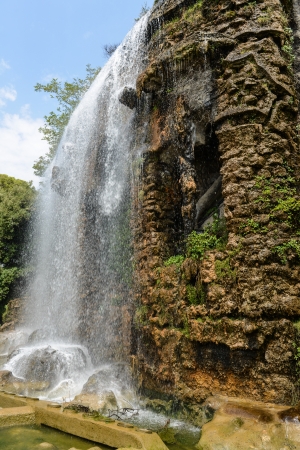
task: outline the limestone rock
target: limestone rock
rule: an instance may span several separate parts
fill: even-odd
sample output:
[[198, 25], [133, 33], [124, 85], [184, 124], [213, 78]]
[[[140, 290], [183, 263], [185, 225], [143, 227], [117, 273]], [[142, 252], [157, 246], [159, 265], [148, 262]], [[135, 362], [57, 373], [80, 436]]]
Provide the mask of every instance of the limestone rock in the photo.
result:
[[[166, 0], [157, 2], [150, 16], [146, 38], [148, 45], [148, 65], [137, 78], [137, 93], [140, 100], [136, 119], [141, 131], [137, 136], [137, 143], [143, 147], [143, 168], [134, 197], [138, 199], [137, 212], [132, 224], [134, 241], [136, 303], [140, 305], [139, 344], [135, 362], [136, 374], [143, 390], [153, 393], [152, 399], [160, 399], [171, 394], [183, 407], [196, 408], [212, 393], [222, 393], [280, 403], [291, 401], [296, 376], [296, 365], [293, 359], [294, 345], [299, 339], [294, 323], [300, 316], [299, 259], [294, 248], [287, 249], [292, 238], [298, 241], [299, 218], [277, 206], [286, 201], [299, 202], [300, 156], [297, 133], [298, 102], [295, 81], [283, 46], [289, 39], [286, 23], [289, 14], [293, 17], [296, 3], [279, 0], [264, 0], [253, 4], [242, 0], [210, 2], [198, 2]], [[208, 218], [212, 219], [221, 201], [223, 206], [219, 217], [226, 226], [224, 244], [216, 249], [209, 248], [198, 262], [182, 261], [186, 252], [185, 243], [187, 236]], [[219, 238], [222, 233], [221, 225], [214, 235]], [[285, 249], [287, 254], [280, 259], [279, 253]], [[173, 255], [175, 264], [169, 264]], [[293, 172], [294, 182], [288, 175]]]

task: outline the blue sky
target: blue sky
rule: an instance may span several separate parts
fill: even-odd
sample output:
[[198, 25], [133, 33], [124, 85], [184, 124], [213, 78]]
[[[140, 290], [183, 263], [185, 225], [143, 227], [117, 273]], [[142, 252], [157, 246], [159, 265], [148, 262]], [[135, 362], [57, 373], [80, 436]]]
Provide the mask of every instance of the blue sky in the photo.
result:
[[37, 82], [45, 83], [56, 77], [63, 81], [69, 81], [76, 77], [85, 77], [85, 66], [89, 63], [93, 67], [102, 66], [107, 62], [102, 50], [105, 44], [120, 43], [134, 24], [134, 18], [138, 17], [142, 7], [147, 3], [152, 6], [153, 0], [106, 0], [1, 0], [0, 5], [1, 26], [0, 33], [0, 172], [28, 181], [32, 179], [37, 186], [38, 181], [33, 174], [32, 165], [36, 159], [47, 151], [47, 143], [41, 140], [42, 135], [36, 130], [43, 124], [43, 116], [56, 108], [56, 103], [43, 93], [34, 92], [34, 86]]

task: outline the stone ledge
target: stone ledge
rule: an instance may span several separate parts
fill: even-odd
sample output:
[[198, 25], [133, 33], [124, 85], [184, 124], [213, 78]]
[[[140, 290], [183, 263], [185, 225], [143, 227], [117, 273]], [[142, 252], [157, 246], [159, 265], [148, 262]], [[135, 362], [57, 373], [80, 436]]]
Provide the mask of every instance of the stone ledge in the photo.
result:
[[[118, 426], [118, 422], [112, 423], [105, 423], [96, 421], [89, 418], [84, 418], [80, 412], [76, 414], [60, 408], [53, 407], [54, 405], [45, 401], [37, 401], [33, 399], [27, 398], [22, 399], [0, 391], [0, 407], [4, 405], [4, 409], [0, 410], [0, 428], [9, 426], [33, 424], [42, 424], [82, 438], [90, 440], [100, 444], [104, 444], [116, 448], [129, 448], [145, 450], [168, 450], [160, 438], [156, 433], [149, 434], [137, 428], [125, 428]], [[6, 408], [7, 404], [11, 406], [15, 403], [16, 407]], [[20, 407], [20, 402], [24, 405]]]
[[24, 425], [31, 425], [35, 424], [35, 412], [33, 408], [29, 406], [17, 406], [19, 407], [5, 408], [0, 411], [0, 428]]

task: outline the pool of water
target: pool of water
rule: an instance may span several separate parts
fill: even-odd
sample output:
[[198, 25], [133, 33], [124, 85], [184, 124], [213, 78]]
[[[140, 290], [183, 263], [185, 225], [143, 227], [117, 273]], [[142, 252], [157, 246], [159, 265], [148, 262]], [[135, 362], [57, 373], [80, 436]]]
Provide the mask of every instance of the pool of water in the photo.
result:
[[[38, 446], [44, 442], [54, 445], [57, 450], [68, 450], [74, 447], [79, 450], [87, 450], [98, 445], [94, 442], [79, 438], [62, 432], [45, 426], [23, 426], [21, 427], [13, 427], [0, 430], [0, 449], [11, 450], [38, 450]], [[99, 443], [99, 447], [104, 450], [112, 450], [112, 448]]]
[[[0, 449], [11, 450], [38, 450], [40, 444], [46, 442], [54, 445], [57, 450], [68, 450], [74, 447], [79, 450], [87, 450], [95, 446], [99, 446], [103, 450], [113, 450], [112, 448], [107, 446], [73, 436], [51, 428], [41, 425], [43, 426], [27, 426], [13, 427], [0, 430]], [[169, 450], [191, 450], [195, 449], [194, 444], [195, 441], [188, 443], [187, 442], [172, 444], [166, 444]]]

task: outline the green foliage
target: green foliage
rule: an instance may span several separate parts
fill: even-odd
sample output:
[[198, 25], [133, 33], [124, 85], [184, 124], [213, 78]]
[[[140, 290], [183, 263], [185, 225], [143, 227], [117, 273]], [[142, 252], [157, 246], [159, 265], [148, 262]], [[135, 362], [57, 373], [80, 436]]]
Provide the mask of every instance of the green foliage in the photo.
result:
[[20, 269], [16, 267], [6, 268], [0, 267], [0, 302], [6, 301], [10, 293], [13, 283], [20, 277], [21, 273]]
[[295, 197], [287, 196], [286, 197], [282, 199], [278, 199], [278, 202], [274, 209], [274, 211], [282, 211], [286, 213], [287, 215], [288, 222], [292, 224], [293, 222], [297, 222], [297, 224], [300, 220], [300, 200], [296, 199]]
[[205, 292], [202, 286], [200, 287], [202, 288], [198, 289], [194, 286], [190, 284], [189, 284], [186, 286], [187, 298], [190, 304], [196, 305], [199, 304], [203, 304], [205, 300]]
[[268, 230], [269, 229], [265, 226], [263, 226], [251, 218], [246, 221], [247, 222], [242, 224], [239, 226], [239, 230], [240, 228], [242, 234], [245, 235], [249, 232], [260, 233], [266, 233]]
[[135, 313], [134, 320], [134, 321], [137, 326], [141, 325], [145, 325], [147, 324], [148, 316], [149, 310], [148, 312], [148, 307], [145, 305], [141, 305], [141, 306], [137, 308]]
[[235, 17], [236, 16], [236, 12], [234, 11], [228, 11], [225, 13], [225, 17], [228, 19], [231, 19]]
[[44, 117], [45, 121], [44, 127], [42, 127], [38, 130], [44, 135], [42, 139], [47, 141], [49, 145], [49, 151], [45, 156], [41, 156], [33, 165], [35, 175], [42, 176], [48, 165], [49, 165], [53, 158], [62, 135], [72, 113], [82, 98], [85, 92], [87, 91], [101, 69], [99, 67], [94, 69], [89, 64], [86, 67], [87, 76], [83, 79], [74, 77], [73, 82], [67, 82], [63, 83], [56, 78], [53, 79], [45, 85], [38, 83], [34, 86], [35, 91], [49, 93], [51, 98], [57, 99], [59, 105], [56, 112], [50, 112], [49, 115]]
[[[298, 377], [298, 379], [300, 379], [300, 347], [298, 347], [294, 342], [295, 353], [294, 358], [296, 361], [296, 373]], [[298, 380], [299, 383], [300, 380]]]
[[212, 235], [207, 231], [205, 231], [202, 233], [198, 233], [194, 231], [187, 237], [187, 256], [197, 259], [202, 259], [206, 250], [212, 249], [217, 247], [218, 242], [218, 238], [216, 236]]
[[180, 255], [175, 255], [177, 256], [171, 256], [168, 260], [164, 262], [164, 266], [166, 266], [167, 267], [175, 264], [175, 265], [179, 266], [183, 263], [184, 259], [184, 256]]
[[256, 1], [252, 1], [254, 2], [250, 2], [247, 4], [242, 8], [242, 12], [247, 16], [250, 17], [253, 13], [255, 10], [256, 5]]
[[272, 9], [268, 7], [266, 11], [262, 13], [260, 17], [258, 17], [257, 21], [260, 25], [264, 26], [270, 23], [272, 19]]
[[230, 256], [222, 261], [220, 260], [216, 260], [215, 263], [215, 268], [216, 274], [218, 279], [226, 278], [230, 278], [235, 280], [236, 278], [237, 272], [236, 274], [236, 269], [232, 269], [230, 265]]
[[284, 29], [286, 38], [285, 41], [284, 45], [282, 46], [282, 50], [288, 62], [288, 67], [291, 72], [293, 65], [295, 58], [295, 56], [293, 48], [294, 39], [293, 35], [293, 31], [290, 27], [285, 27]]
[[240, 228], [241, 229], [248, 227], [251, 228], [252, 231], [258, 231], [260, 227], [259, 223], [256, 222], [252, 219], [248, 219], [246, 223], [241, 225]]
[[190, 303], [192, 304], [196, 304], [198, 303], [197, 298], [197, 292], [196, 287], [191, 285], [187, 285], [186, 287], [187, 297]]
[[290, 239], [289, 241], [284, 243], [284, 244], [276, 246], [271, 250], [278, 255], [282, 263], [282, 264], [286, 264], [287, 260], [287, 255], [292, 254], [296, 256], [300, 259], [300, 241], [296, 239]]
[[218, 249], [223, 249], [226, 243], [227, 239], [227, 234], [226, 225], [224, 219], [220, 219], [215, 216], [213, 223], [205, 229], [202, 233], [198, 233], [194, 231], [188, 236], [187, 240], [186, 253], [187, 257], [191, 257], [197, 259], [203, 259], [204, 254], [207, 250]]
[[202, 12], [202, 8], [203, 0], [198, 0], [195, 4], [190, 7], [184, 12], [183, 17], [184, 20], [191, 21], [195, 19], [195, 15], [196, 15]]
[[297, 330], [298, 334], [300, 334], [300, 320], [296, 322], [293, 323], [295, 324], [293, 324], [295, 329]]
[[[285, 164], [285, 168], [288, 172], [287, 176], [281, 178], [279, 183], [278, 179], [260, 177], [256, 177], [255, 189], [257, 189], [261, 193], [255, 201], [260, 206], [261, 212], [268, 214], [271, 222], [275, 222], [282, 221], [282, 217], [278, 218], [278, 213], [284, 213], [286, 222], [291, 228], [295, 229], [299, 228], [300, 222], [300, 201], [297, 194], [296, 185], [296, 181], [292, 174], [292, 170]], [[252, 219], [248, 219], [246, 223], [241, 225], [241, 229], [248, 227], [252, 231], [266, 231], [260, 225]]]
[[32, 211], [34, 201], [36, 196], [36, 192], [30, 181], [30, 183], [10, 177], [6, 175], [0, 175], [0, 304], [0, 310], [3, 310], [5, 304], [8, 300], [15, 282], [24, 274], [22, 267], [22, 249], [25, 238], [25, 233]]
[[185, 337], [190, 338], [190, 332], [188, 320], [186, 316], [185, 315], [184, 322], [184, 327], [180, 330]]
[[13, 266], [19, 262], [20, 252], [20, 246], [24, 239], [24, 229], [30, 217], [33, 203], [36, 195], [36, 192], [31, 182], [28, 182], [4, 175], [0, 175], [0, 263], [2, 267], [9, 267]]
[[[296, 187], [297, 182], [293, 176], [293, 170], [285, 163], [283, 164], [288, 174], [279, 180], [271, 178], [259, 177], [256, 178], [255, 188], [261, 192], [255, 202], [259, 204], [261, 212], [269, 215], [269, 223], [273, 226], [277, 223], [281, 223], [284, 221], [291, 231], [298, 235], [300, 231], [300, 201]], [[291, 238], [290, 240], [280, 245], [275, 246], [272, 250], [274, 254], [278, 255], [282, 263], [286, 264], [289, 255], [300, 259], [300, 241], [295, 238]], [[262, 232], [269, 231], [267, 226], [262, 227], [250, 218], [247, 223], [242, 225], [241, 228], [251, 225], [251, 231]]]

